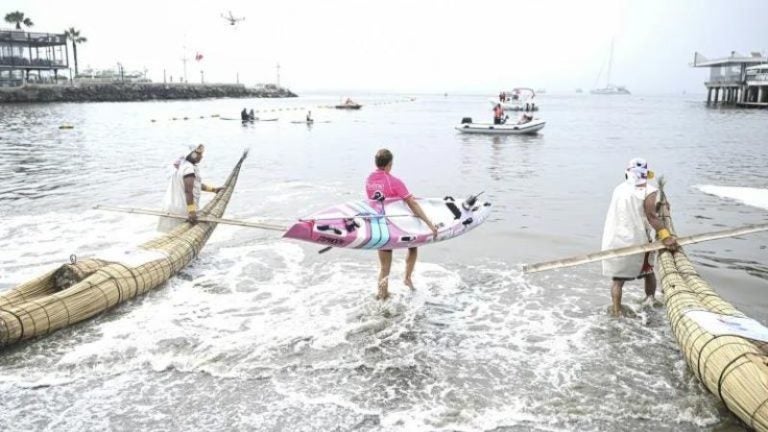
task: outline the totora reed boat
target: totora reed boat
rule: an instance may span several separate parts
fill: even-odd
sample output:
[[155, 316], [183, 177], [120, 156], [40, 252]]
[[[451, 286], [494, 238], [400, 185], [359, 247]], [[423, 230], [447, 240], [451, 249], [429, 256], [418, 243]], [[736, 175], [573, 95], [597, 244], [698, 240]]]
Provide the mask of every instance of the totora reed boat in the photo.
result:
[[[682, 249], [674, 253], [664, 250], [658, 256], [658, 270], [670, 325], [689, 368], [702, 384], [749, 427], [759, 431], [768, 431], [768, 329], [751, 319], [721, 298], [697, 272]], [[672, 232], [672, 225], [668, 210], [662, 205], [661, 214], [666, 224]]]
[[[181, 270], [198, 255], [215, 228], [215, 223], [200, 222], [194, 225], [183, 223], [168, 233], [126, 252], [124, 259], [115, 260], [87, 259], [78, 261], [73, 257], [72, 261], [39, 277], [0, 294], [0, 347], [46, 334], [92, 317], [159, 286]], [[243, 154], [226, 181], [223, 189], [200, 211], [200, 215], [218, 218], [222, 216], [232, 195], [241, 167], [247, 154]]]

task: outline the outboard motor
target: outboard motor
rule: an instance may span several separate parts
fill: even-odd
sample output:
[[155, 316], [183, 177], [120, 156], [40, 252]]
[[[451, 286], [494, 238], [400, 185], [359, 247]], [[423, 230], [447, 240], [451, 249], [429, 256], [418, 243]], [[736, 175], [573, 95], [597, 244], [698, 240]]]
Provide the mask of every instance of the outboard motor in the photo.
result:
[[472, 118], [470, 117], [465, 117], [461, 119], [461, 124], [471, 124], [472, 122]]

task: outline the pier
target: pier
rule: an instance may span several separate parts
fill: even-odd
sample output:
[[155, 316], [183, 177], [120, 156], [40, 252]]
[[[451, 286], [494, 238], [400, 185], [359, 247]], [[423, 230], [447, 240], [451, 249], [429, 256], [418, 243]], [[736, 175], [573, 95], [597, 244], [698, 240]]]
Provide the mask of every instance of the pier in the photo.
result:
[[768, 58], [764, 53], [754, 52], [747, 56], [732, 51], [729, 57], [714, 59], [708, 59], [696, 51], [691, 67], [710, 67], [710, 79], [704, 83], [707, 89], [707, 105], [727, 105], [749, 107], [768, 107]]
[[188, 99], [217, 98], [273, 98], [296, 97], [297, 95], [287, 89], [274, 87], [268, 88], [247, 87], [241, 84], [229, 84], [137, 83], [110, 82], [106, 83], [84, 83], [53, 85], [42, 84], [42, 85], [29, 84], [19, 87], [4, 88], [0, 87], [0, 103], [57, 102], [109, 102]]

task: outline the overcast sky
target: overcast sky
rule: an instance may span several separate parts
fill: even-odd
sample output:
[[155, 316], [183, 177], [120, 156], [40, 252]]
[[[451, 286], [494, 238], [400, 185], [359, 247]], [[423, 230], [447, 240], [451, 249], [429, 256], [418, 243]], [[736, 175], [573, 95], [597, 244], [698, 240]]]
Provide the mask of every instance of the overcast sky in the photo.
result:
[[[554, 92], [605, 85], [606, 66], [612, 38], [615, 42], [612, 83], [626, 86], [634, 93], [660, 93], [701, 92], [709, 70], [689, 68], [695, 50], [709, 57], [727, 56], [730, 52], [768, 51], [768, 0], [616, 0], [514, 1], [390, 0], [386, 1], [346, 0], [242, 1], [228, 0], [93, 1], [3, 0], [1, 14], [19, 9], [34, 21], [34, 30], [56, 32], [75, 25], [89, 41], [78, 49], [80, 67], [111, 68], [119, 61], [132, 70], [147, 69], [151, 79], [162, 82], [164, 69], [176, 79], [183, 74], [182, 57], [189, 57], [188, 80], [199, 82], [201, 68], [205, 70], [206, 81], [234, 82], [238, 71], [243, 83], [275, 82], [276, 64], [281, 63], [281, 83], [300, 93], [315, 90], [361, 90], [415, 93], [444, 92], [495, 92], [517, 86], [544, 88]], [[232, 27], [219, 16], [230, 11], [246, 20]], [[205, 56], [199, 63], [192, 60], [197, 51]], [[602, 68], [601, 83], [596, 82]]]

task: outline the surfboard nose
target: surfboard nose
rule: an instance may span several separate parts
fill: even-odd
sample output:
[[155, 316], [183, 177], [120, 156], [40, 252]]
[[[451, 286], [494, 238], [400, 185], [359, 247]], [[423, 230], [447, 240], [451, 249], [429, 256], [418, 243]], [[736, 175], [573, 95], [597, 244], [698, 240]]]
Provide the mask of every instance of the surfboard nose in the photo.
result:
[[312, 229], [312, 225], [310, 222], [300, 221], [291, 226], [285, 233], [282, 238], [291, 238], [301, 240], [311, 240]]

